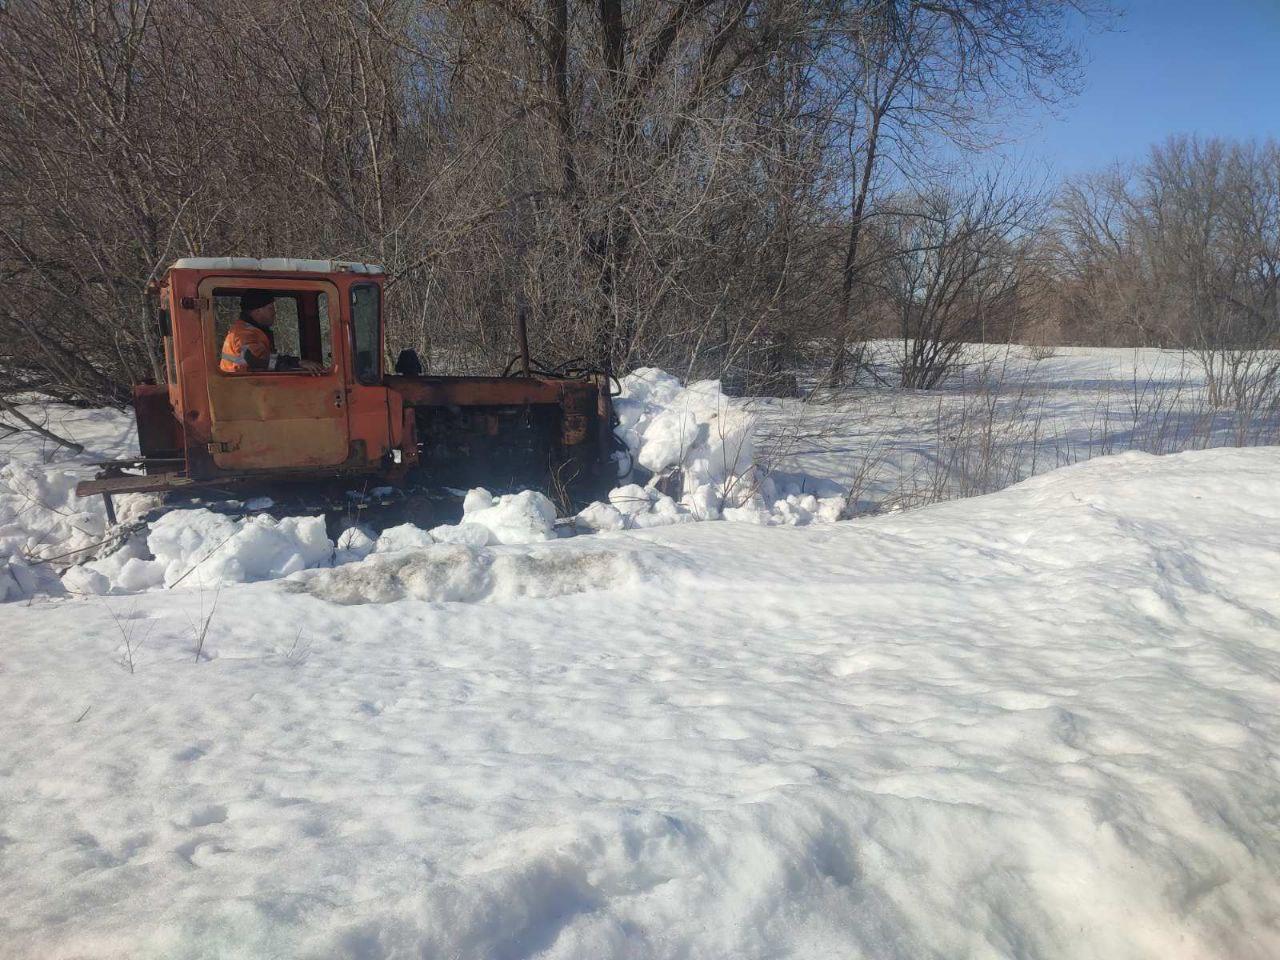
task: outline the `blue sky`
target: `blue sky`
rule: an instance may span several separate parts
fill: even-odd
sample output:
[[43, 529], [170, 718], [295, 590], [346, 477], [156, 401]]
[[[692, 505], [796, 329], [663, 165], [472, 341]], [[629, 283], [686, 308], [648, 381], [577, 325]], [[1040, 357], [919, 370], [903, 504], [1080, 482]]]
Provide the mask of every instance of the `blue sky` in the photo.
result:
[[1087, 58], [1082, 92], [1073, 100], [1050, 110], [1036, 109], [1011, 122], [1005, 133], [1016, 140], [999, 152], [1053, 175], [1069, 175], [1100, 168], [1115, 160], [1139, 158], [1149, 145], [1177, 132], [1240, 138], [1280, 138], [1280, 0], [1112, 0], [1123, 13], [1110, 32], [1081, 34]]

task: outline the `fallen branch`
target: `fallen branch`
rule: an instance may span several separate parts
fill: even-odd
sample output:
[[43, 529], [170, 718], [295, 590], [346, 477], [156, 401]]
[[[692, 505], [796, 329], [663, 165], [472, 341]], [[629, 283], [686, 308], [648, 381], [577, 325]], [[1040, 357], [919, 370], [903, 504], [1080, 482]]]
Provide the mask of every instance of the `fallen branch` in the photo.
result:
[[24, 424], [30, 429], [76, 454], [84, 453], [84, 445], [63, 438], [41, 426], [22, 413], [4, 397], [0, 397], [0, 409]]

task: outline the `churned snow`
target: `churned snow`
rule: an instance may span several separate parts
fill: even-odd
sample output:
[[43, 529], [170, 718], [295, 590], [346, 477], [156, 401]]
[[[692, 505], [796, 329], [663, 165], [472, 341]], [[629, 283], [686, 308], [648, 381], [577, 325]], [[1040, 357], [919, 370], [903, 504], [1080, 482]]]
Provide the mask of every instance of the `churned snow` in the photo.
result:
[[385, 530], [375, 539], [357, 526], [342, 532], [336, 545], [326, 534], [324, 517], [287, 517], [280, 520], [267, 515], [233, 517], [204, 508], [167, 511], [119, 549], [102, 558], [71, 567], [62, 577], [62, 587], [76, 594], [130, 593], [151, 588], [169, 588], [189, 580], [192, 586], [204, 587], [282, 578], [306, 569], [363, 561], [371, 554], [391, 554], [418, 550], [438, 544], [475, 548], [503, 544], [524, 544], [554, 539], [555, 508], [543, 494], [529, 491], [498, 497], [478, 488], [467, 495], [462, 523], [425, 530], [408, 523]]
[[[105, 593], [114, 586], [126, 592], [158, 586], [172, 587], [190, 578], [195, 587], [279, 578], [331, 561], [334, 545], [326, 535], [324, 517], [289, 517], [278, 520], [262, 514], [237, 519], [205, 509], [169, 511], [151, 523], [145, 535], [145, 552], [138, 537], [126, 549], [69, 570], [63, 577], [64, 585], [76, 593]], [[150, 552], [151, 560], [138, 555]]]
[[406, 599], [439, 602], [477, 603], [525, 597], [549, 597], [600, 589], [602, 584], [614, 587], [641, 580], [652, 562], [652, 552], [592, 544], [585, 540], [578, 549], [560, 548], [493, 549], [460, 543], [437, 542], [412, 550], [400, 550], [368, 558], [365, 562], [312, 571], [290, 583], [285, 589], [303, 591], [342, 604], [387, 603]]
[[18, 462], [9, 462], [0, 467], [0, 600], [34, 592], [46, 583], [50, 573], [28, 559], [60, 557], [102, 540], [106, 527], [105, 511], [99, 503], [78, 501], [72, 493], [79, 477], [75, 472], [59, 468], [48, 469]]
[[1275, 821], [1280, 733], [1280, 449], [1108, 457], [1039, 477], [999, 494], [889, 516], [802, 528], [690, 523], [518, 546], [428, 545], [212, 592], [187, 580], [170, 591], [6, 605], [0, 694], [0, 940], [13, 957], [822, 957], [1271, 958], [1280, 952], [1280, 834]]
[[[459, 528], [477, 527], [487, 532], [487, 538], [476, 545], [492, 544], [522, 544], [554, 539], [555, 507], [544, 494], [528, 490], [495, 498], [482, 488], [470, 490], [464, 501], [464, 516]], [[438, 539], [449, 543], [447, 528], [436, 528]]]
[[758, 415], [723, 394], [719, 381], [698, 381], [685, 386], [676, 378], [656, 368], [642, 368], [620, 379], [621, 394], [614, 402], [619, 423], [616, 432], [627, 448], [630, 472], [641, 480], [615, 488], [605, 501], [592, 504], [576, 516], [576, 528], [585, 531], [636, 529], [700, 520], [720, 520], [793, 525], [838, 519], [845, 507], [844, 495], [830, 494], [823, 498], [791, 492], [779, 496], [774, 481], [755, 461]]
[[[19, 432], [0, 437], [0, 602], [20, 599], [59, 588], [58, 573], [68, 565], [93, 557], [108, 535], [106, 515], [101, 498], [79, 499], [73, 494], [77, 481], [93, 474], [86, 461], [125, 455], [133, 443], [132, 415], [106, 410], [81, 411], [55, 404], [31, 405], [26, 413], [67, 438], [86, 445], [86, 453], [78, 459], [69, 459], [61, 449], [33, 433]], [[126, 522], [146, 512], [153, 502], [150, 497], [134, 495], [116, 498], [118, 518]]]
[[753, 417], [728, 403], [717, 381], [699, 381], [685, 387], [678, 379], [656, 368], [642, 368], [621, 379], [621, 396], [614, 401], [620, 424], [617, 430], [634, 454], [637, 464], [655, 475], [676, 465], [685, 468], [687, 481], [693, 488], [710, 483], [722, 483], [747, 471], [753, 462]]

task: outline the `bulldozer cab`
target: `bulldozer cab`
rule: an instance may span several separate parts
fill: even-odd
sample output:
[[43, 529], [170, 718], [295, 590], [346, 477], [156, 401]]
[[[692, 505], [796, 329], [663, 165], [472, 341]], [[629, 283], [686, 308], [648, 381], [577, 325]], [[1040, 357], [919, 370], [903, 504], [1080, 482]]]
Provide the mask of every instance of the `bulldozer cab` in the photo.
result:
[[[345, 383], [335, 352], [332, 333], [340, 325], [336, 290], [329, 281], [260, 281], [254, 286], [229, 285], [227, 280], [209, 277], [200, 284], [204, 348], [209, 359], [208, 391], [211, 431], [210, 454], [219, 468], [248, 469], [276, 466], [332, 466], [347, 460], [350, 434], [346, 412]], [[272, 294], [277, 318], [269, 330], [272, 337], [270, 361], [293, 357], [319, 365], [319, 373], [298, 368], [251, 369], [242, 355], [226, 363], [229, 329], [240, 319], [241, 305], [249, 292]]]
[[[383, 457], [391, 444], [391, 399], [382, 383], [381, 270], [374, 266], [323, 261], [258, 261], [187, 259], [176, 262], [167, 275], [161, 294], [169, 319], [166, 342], [171, 404], [188, 434], [200, 438], [211, 466], [220, 472], [271, 471], [366, 465]], [[237, 324], [245, 331], [247, 322], [257, 342], [269, 342], [270, 364], [242, 355], [228, 335]], [[243, 308], [250, 294], [274, 303], [274, 322], [262, 325], [246, 319]]]

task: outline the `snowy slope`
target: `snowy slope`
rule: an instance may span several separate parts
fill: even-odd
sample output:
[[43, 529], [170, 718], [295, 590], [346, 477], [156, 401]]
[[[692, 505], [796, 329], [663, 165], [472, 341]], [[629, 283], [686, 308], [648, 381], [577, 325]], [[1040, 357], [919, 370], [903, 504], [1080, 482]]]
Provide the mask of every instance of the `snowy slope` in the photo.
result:
[[[803, 528], [705, 522], [521, 546], [436, 545], [260, 583], [81, 599], [47, 597], [0, 607], [0, 954], [6, 957], [699, 958], [809, 957], [1270, 958], [1280, 954], [1280, 448], [1104, 458], [1039, 477], [998, 494], [891, 516]], [[193, 651], [211, 609], [201, 655]]]

